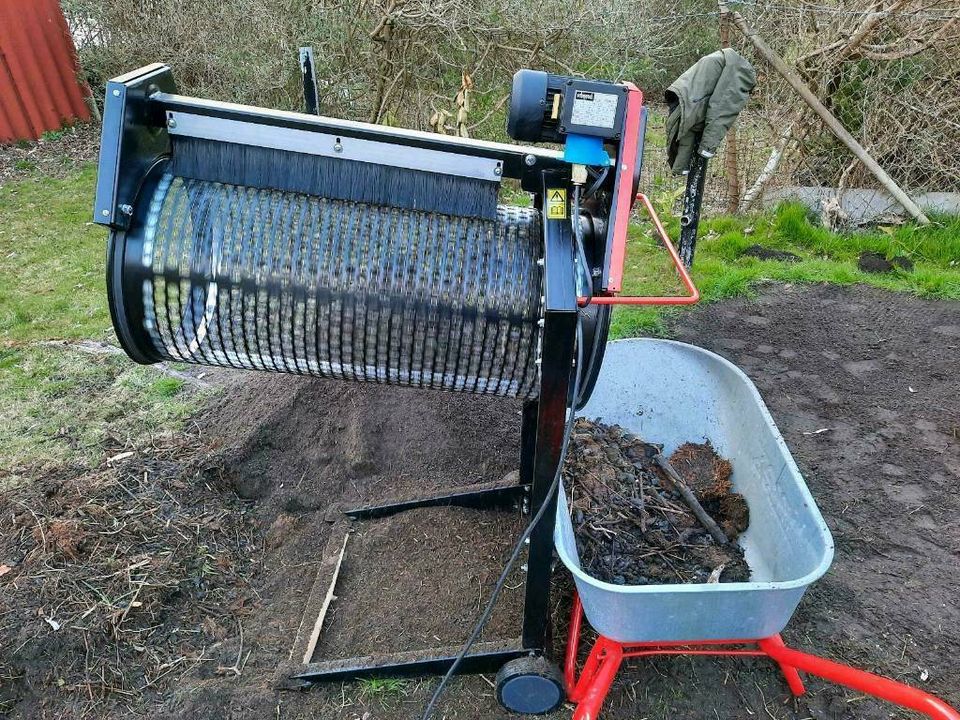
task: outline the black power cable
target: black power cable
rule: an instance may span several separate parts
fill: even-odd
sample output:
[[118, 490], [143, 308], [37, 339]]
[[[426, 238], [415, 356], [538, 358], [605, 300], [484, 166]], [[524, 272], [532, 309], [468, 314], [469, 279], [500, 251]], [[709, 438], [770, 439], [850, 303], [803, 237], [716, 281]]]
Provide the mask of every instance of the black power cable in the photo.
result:
[[605, 166], [601, 172], [597, 176], [594, 182], [589, 186], [584, 199], [589, 199], [594, 195], [603, 183], [609, 172], [609, 166]]
[[580, 209], [580, 196], [581, 190], [580, 186], [575, 186], [573, 192], [573, 197], [571, 227], [575, 241], [576, 249], [585, 292], [588, 298], [588, 303], [592, 298], [592, 287], [593, 281], [590, 272], [590, 267], [587, 260], [584, 248], [583, 237], [583, 229], [581, 224]]
[[436, 704], [446, 688], [449, 681], [481, 633], [491, 615], [496, 602], [505, 584], [509, 574], [527, 540], [544, 515], [559, 487], [564, 462], [576, 414], [575, 405], [579, 392], [583, 355], [583, 335], [582, 322], [578, 319], [576, 338], [577, 356], [572, 397], [574, 404], [570, 409], [570, 413], [566, 423], [560, 455], [555, 476], [540, 507], [518, 540], [495, 586], [485, 609], [474, 627], [473, 631], [436, 689], [420, 720], [430, 720], [435, 709]]

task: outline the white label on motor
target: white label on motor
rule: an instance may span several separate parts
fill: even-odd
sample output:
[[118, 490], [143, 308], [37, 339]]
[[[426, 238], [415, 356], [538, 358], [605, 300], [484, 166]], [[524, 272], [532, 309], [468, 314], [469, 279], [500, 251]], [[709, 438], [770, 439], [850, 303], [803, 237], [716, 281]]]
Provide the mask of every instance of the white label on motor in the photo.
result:
[[570, 120], [570, 124], [613, 129], [615, 125], [619, 96], [615, 94], [602, 93], [578, 90], [575, 94]]

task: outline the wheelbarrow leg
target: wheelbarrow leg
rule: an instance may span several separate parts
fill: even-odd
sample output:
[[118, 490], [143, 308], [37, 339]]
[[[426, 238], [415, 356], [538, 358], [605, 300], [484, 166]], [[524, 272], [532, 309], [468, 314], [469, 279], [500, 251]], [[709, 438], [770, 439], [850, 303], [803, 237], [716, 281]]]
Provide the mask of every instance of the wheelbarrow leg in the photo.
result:
[[624, 653], [623, 646], [602, 636], [598, 637], [587, 658], [578, 679], [576, 672], [576, 665], [583, 618], [582, 604], [578, 594], [574, 592], [564, 667], [564, 677], [569, 701], [578, 704], [572, 720], [596, 720], [621, 664]]
[[623, 657], [623, 646], [600, 635], [592, 649], [576, 686], [568, 696], [571, 701], [578, 702], [572, 720], [596, 720], [621, 664]]
[[578, 593], [574, 590], [573, 597], [573, 604], [570, 619], [564, 665], [564, 678], [570, 702], [576, 702], [574, 694], [577, 683], [576, 668], [583, 617], [582, 605]]
[[[801, 678], [797, 669], [784, 661], [777, 659], [771, 655], [771, 657], [778, 665], [793, 695], [798, 697], [804, 694], [805, 688]], [[786, 648], [785, 644], [779, 634], [758, 642], [759, 647], [770, 656], [768, 647], [779, 648]]]

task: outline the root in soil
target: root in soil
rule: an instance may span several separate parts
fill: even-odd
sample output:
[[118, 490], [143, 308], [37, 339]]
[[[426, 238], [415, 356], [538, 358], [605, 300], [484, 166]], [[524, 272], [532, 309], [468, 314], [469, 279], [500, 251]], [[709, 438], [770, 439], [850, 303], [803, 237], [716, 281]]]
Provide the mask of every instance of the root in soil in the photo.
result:
[[719, 524], [731, 542], [725, 545], [717, 543], [684, 502], [673, 483], [654, 460], [661, 447], [646, 442], [615, 425], [609, 425], [578, 418], [565, 468], [566, 486], [582, 569], [601, 580], [622, 585], [640, 585], [748, 581], [751, 573], [740, 548], [732, 542], [749, 524], [748, 508], [743, 496], [732, 492], [730, 478], [733, 469], [728, 461], [718, 456], [710, 443], [684, 443], [669, 460], [710, 516]]

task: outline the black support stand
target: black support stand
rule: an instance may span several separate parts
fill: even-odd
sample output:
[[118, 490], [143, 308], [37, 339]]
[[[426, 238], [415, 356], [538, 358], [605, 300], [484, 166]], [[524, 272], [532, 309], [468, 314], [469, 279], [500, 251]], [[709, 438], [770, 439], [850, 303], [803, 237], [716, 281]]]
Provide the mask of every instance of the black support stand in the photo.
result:
[[301, 70], [305, 112], [314, 115], [319, 115], [318, 91], [316, 82], [314, 52], [312, 47], [308, 46], [299, 48], [299, 62]]
[[[544, 314], [540, 348], [541, 367], [540, 398], [526, 403], [523, 410], [521, 434], [520, 483], [416, 499], [347, 511], [348, 516], [358, 519], [383, 517], [416, 507], [459, 506], [478, 508], [502, 508], [522, 498], [529, 500], [529, 515], [534, 515], [544, 503], [550, 504], [530, 536], [522, 627], [516, 640], [477, 643], [457, 669], [459, 673], [494, 672], [513, 658], [549, 653], [550, 587], [556, 496], [547, 497], [560, 463], [567, 411], [573, 402], [571, 397], [577, 318], [577, 300], [574, 279], [574, 249], [569, 218], [550, 220], [544, 214], [543, 302]], [[310, 663], [301, 667], [294, 678], [309, 682], [376, 677], [414, 676], [445, 673], [457, 657], [459, 646]], [[570, 175], [564, 171], [545, 171], [541, 200], [550, 188], [568, 188]]]
[[693, 263], [705, 183], [708, 159], [696, 152], [691, 160], [683, 200], [683, 205], [680, 223], [681, 228], [678, 254], [686, 267], [690, 268]]

